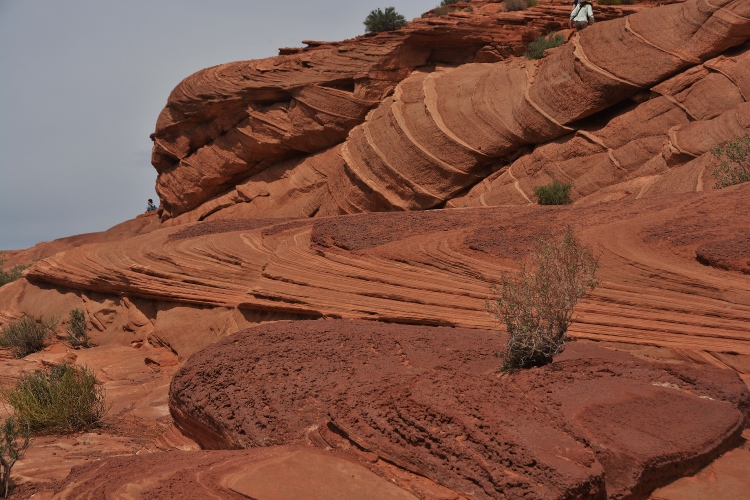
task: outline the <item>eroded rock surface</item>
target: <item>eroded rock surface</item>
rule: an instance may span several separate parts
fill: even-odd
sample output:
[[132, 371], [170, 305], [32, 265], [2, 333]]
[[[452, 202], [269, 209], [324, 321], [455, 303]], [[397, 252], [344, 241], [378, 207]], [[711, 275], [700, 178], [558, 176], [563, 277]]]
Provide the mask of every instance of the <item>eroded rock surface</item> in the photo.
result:
[[[660, 190], [655, 178], [747, 128], [742, 90], [747, 84], [742, 59], [723, 57], [691, 70], [750, 38], [750, 14], [744, 1], [728, 0], [713, 4], [690, 0], [595, 24], [539, 61], [505, 57], [515, 51], [501, 48], [501, 41], [516, 20], [540, 12], [492, 14], [482, 8], [452, 24], [425, 18], [398, 32], [356, 39], [266, 60], [221, 65], [191, 76], [175, 90], [157, 125], [154, 165], [160, 173], [158, 186], [165, 218], [178, 216], [171, 223], [214, 218], [285, 216], [303, 217], [386, 210], [412, 210], [472, 204], [481, 191], [463, 199], [462, 194], [533, 147], [579, 132], [565, 144], [557, 144], [505, 171], [498, 187], [480, 186], [495, 191], [491, 204], [528, 203], [533, 186], [558, 175], [577, 181], [578, 197], [606, 191], [595, 199], [611, 199], [609, 191]], [[649, 89], [665, 98], [631, 113], [601, 132], [581, 119], [597, 114], [602, 121], [624, 111], [610, 108]], [[545, 6], [548, 15], [539, 17], [520, 38], [529, 42], [537, 31], [546, 32], [565, 23], [567, 8]], [[671, 193], [700, 189], [705, 163], [676, 176], [690, 180], [669, 183]], [[556, 162], [578, 159], [558, 172], [554, 164], [540, 174], [539, 160], [551, 157]], [[663, 88], [655, 86], [679, 73], [678, 81]], [[672, 143], [660, 157], [662, 142], [669, 138]], [[582, 169], [591, 161], [598, 162], [596, 170]], [[634, 98], [640, 102], [650, 96], [642, 94]], [[496, 62], [487, 56], [497, 52]]]
[[698, 468], [738, 442], [746, 419], [750, 416], [750, 393], [733, 371], [654, 363], [589, 345], [569, 344], [564, 354], [549, 366], [510, 375], [496, 373], [505, 338], [493, 332], [346, 321], [277, 322], [240, 332], [194, 355], [174, 378], [170, 391], [170, 408], [180, 428], [207, 448], [238, 448], [293, 444], [337, 449], [363, 460], [384, 460], [461, 493], [480, 498], [564, 498], [643, 497], [656, 486]]
[[[734, 237], [750, 215], [746, 200], [750, 186], [744, 185], [722, 190], [591, 205], [498, 207], [400, 213], [381, 213], [286, 221], [217, 221], [160, 230], [120, 242], [88, 246], [42, 260], [26, 272], [31, 283], [13, 283], [0, 294], [0, 303], [8, 314], [39, 313], [55, 304], [56, 288], [78, 290], [107, 304], [90, 303], [92, 312], [102, 309], [104, 339], [152, 337], [176, 350], [182, 358], [229, 333], [262, 321], [326, 317], [384, 320], [389, 322], [493, 328], [495, 322], [483, 311], [490, 284], [526, 256], [534, 240], [547, 232], [558, 233], [570, 224], [588, 244], [603, 250], [597, 290], [579, 305], [571, 331], [575, 336], [660, 345], [684, 349], [750, 355], [750, 284], [745, 274], [708, 267], [696, 258], [696, 251], [713, 252], [714, 244]], [[48, 311], [65, 317], [70, 307]], [[140, 332], [135, 336], [121, 328]]]

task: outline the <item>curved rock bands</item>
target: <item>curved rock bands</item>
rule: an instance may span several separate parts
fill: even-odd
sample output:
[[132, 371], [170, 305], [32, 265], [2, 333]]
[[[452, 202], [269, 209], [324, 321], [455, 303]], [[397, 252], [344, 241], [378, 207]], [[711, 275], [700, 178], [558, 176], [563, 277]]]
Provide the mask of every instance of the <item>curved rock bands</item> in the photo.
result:
[[[720, 56], [660, 84], [652, 89], [654, 97], [639, 104], [612, 118], [604, 126], [581, 129], [574, 135], [536, 148], [532, 153], [523, 155], [512, 164], [511, 168], [491, 176], [465, 194], [449, 201], [449, 207], [525, 204], [527, 199], [518, 196], [518, 190], [530, 196], [534, 187], [548, 183], [555, 179], [571, 182], [574, 186], [572, 196], [574, 200], [589, 203], [694, 191], [713, 185], [710, 148], [749, 132], [748, 106], [744, 96], [750, 86], [750, 73], [742, 69], [750, 65], [750, 49], [744, 48], [729, 56]], [[512, 169], [514, 178], [508, 173]]]
[[[371, 132], [361, 134], [356, 127], [347, 139], [345, 160], [349, 172], [364, 180], [369, 190], [381, 194], [368, 204], [366, 195], [357, 196], [356, 208], [366, 211], [389, 209], [394, 210], [434, 208], [481, 179], [488, 164], [526, 145], [551, 141], [572, 130], [568, 125], [613, 105], [738, 43], [738, 33], [750, 33], [750, 22], [740, 17], [722, 16], [725, 9], [743, 8], [738, 1], [698, 8], [698, 0], [689, 0], [609, 22], [596, 24], [573, 39], [573, 43], [553, 51], [538, 63], [507, 61], [494, 64], [466, 64], [456, 69], [415, 75], [399, 84], [397, 92], [370, 115], [361, 127]], [[350, 189], [339, 190], [348, 181], [345, 172], [338, 169], [329, 183], [330, 192], [349, 193], [358, 189], [356, 182]], [[420, 186], [433, 195], [420, 199], [411, 186]], [[394, 118], [394, 109], [399, 110], [400, 119]], [[457, 155], [453, 154], [457, 147], [464, 150]]]
[[[282, 55], [262, 60], [235, 62], [204, 69], [182, 81], [172, 93], [156, 124], [152, 162], [159, 173], [157, 191], [162, 199], [162, 220], [188, 213], [246, 179], [297, 154], [311, 154], [342, 143], [353, 126], [362, 122], [365, 112], [376, 105], [416, 68], [437, 64], [459, 65], [471, 61], [497, 61], [522, 52], [528, 40], [557, 28], [567, 17], [564, 7], [544, 5], [532, 8], [520, 17], [515, 13], [500, 13], [484, 2], [475, 2], [476, 13], [455, 17], [417, 19], [404, 29], [361, 37], [341, 42], [309, 42], [306, 49], [281, 49]], [[600, 19], [621, 16], [640, 7], [602, 8]]]
[[[733, 371], [645, 362], [623, 353], [572, 343], [552, 365], [504, 377], [495, 372], [506, 338], [493, 332], [345, 321], [277, 322], [241, 332], [194, 355], [174, 378], [170, 391], [170, 406], [179, 425], [185, 415], [192, 421], [186, 431], [202, 426], [224, 437], [223, 447], [268, 446], [272, 444], [304, 444], [336, 449], [353, 457], [374, 456], [454, 490], [478, 498], [596, 498], [627, 496], [640, 497], [675, 477], [689, 473], [739, 442], [745, 419], [750, 415], [750, 393]], [[201, 441], [200, 430], [192, 436]]]
[[[696, 261], [697, 248], [706, 262], [726, 261], [722, 244], [737, 233], [738, 224], [750, 216], [744, 201], [750, 185], [699, 194], [665, 196], [615, 203], [547, 208], [535, 206], [352, 215], [313, 220], [283, 221], [219, 221], [199, 223], [184, 230], [161, 229], [120, 242], [84, 246], [41, 261], [27, 271], [27, 278], [69, 288], [207, 306], [300, 315], [368, 319], [415, 324], [450, 325], [475, 328], [494, 328], [495, 322], [483, 311], [490, 284], [527, 254], [535, 238], [551, 228], [562, 228], [569, 224], [583, 232], [586, 241], [605, 250], [599, 275], [600, 287], [579, 306], [577, 318], [571, 328], [574, 335], [750, 355], [750, 288], [746, 275], [711, 269]], [[727, 212], [735, 215], [733, 222], [726, 219]]]

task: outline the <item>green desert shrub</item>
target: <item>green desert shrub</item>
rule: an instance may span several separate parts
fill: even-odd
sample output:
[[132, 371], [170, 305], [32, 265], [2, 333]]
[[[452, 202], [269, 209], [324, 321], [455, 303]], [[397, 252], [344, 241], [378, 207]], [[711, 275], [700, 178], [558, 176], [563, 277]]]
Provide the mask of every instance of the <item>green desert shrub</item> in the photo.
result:
[[571, 203], [570, 196], [570, 191], [573, 185], [569, 183], [562, 183], [554, 179], [553, 182], [547, 185], [538, 186], [534, 188], [534, 195], [540, 205], [562, 205]]
[[553, 357], [563, 350], [574, 308], [578, 301], [595, 288], [598, 283], [595, 277], [598, 267], [599, 258], [590, 247], [581, 243], [569, 226], [562, 239], [558, 241], [551, 237], [542, 237], [534, 245], [533, 255], [530, 260], [521, 263], [519, 272], [502, 274], [500, 284], [492, 288], [494, 298], [487, 301], [486, 308], [497, 320], [505, 324], [509, 338], [502, 369], [510, 370], [543, 365], [552, 361]]
[[529, 45], [524, 55], [529, 59], [541, 59], [544, 55], [545, 50], [559, 46], [563, 44], [565, 40], [564, 36], [551, 31], [549, 34], [540, 36]]
[[26, 450], [30, 444], [30, 434], [28, 425], [18, 425], [13, 417], [8, 417], [0, 428], [0, 493], [4, 499], [9, 497], [11, 470], [17, 461], [23, 458]]
[[459, 2], [460, 1], [466, 1], [464, 0], [442, 0], [440, 4], [440, 6], [444, 7], [447, 6], [452, 5]]
[[750, 134], [743, 137], [737, 137], [727, 142], [723, 147], [719, 146], [715, 146], [710, 149], [712, 154], [719, 162], [712, 165], [713, 169], [712, 174], [716, 180], [715, 189], [723, 188], [750, 181]]
[[95, 375], [88, 368], [69, 364], [63, 364], [44, 370], [39, 370], [22, 376], [14, 387], [3, 392], [2, 397], [5, 402], [13, 407], [15, 415], [19, 420], [27, 422], [32, 432], [70, 432], [89, 429], [99, 426], [108, 409], [105, 402], [105, 392]]
[[365, 32], [380, 32], [396, 30], [406, 25], [406, 20], [403, 15], [397, 13], [394, 7], [387, 7], [384, 11], [378, 8], [370, 12], [363, 23], [365, 26]]
[[[29, 265], [16, 265], [7, 270], [0, 269], [0, 287], [6, 284], [16, 280], [22, 277], [22, 271], [31, 266]], [[0, 267], [4, 263], [4, 259], [0, 256]]]
[[436, 17], [437, 17], [443, 16], [448, 14], [453, 10], [447, 6], [441, 6], [432, 10], [431, 15], [431, 16]]
[[74, 309], [70, 311], [70, 323], [66, 330], [68, 337], [67, 341], [73, 348], [89, 348], [91, 345], [88, 337], [87, 324], [84, 312], [79, 309]]
[[46, 320], [43, 318], [38, 322], [25, 315], [22, 319], [12, 322], [4, 327], [0, 331], [0, 347], [10, 348], [13, 352], [15, 357], [20, 358], [41, 350], [46, 346], [47, 339], [52, 336], [56, 321], [53, 319]]

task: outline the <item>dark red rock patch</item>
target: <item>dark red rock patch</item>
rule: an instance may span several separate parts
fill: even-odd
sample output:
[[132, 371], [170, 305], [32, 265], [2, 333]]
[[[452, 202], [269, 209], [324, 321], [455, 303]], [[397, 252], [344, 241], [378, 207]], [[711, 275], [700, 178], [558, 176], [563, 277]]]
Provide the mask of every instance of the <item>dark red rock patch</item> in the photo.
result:
[[573, 342], [552, 365], [509, 375], [496, 373], [505, 337], [488, 331], [412, 326], [353, 321], [277, 322], [240, 332], [194, 355], [174, 378], [170, 392], [170, 408], [181, 429], [209, 448], [240, 448], [286, 444], [304, 444], [338, 449], [364, 460], [379, 459], [425, 477], [462, 494], [491, 499], [505, 495], [512, 498], [642, 498], [653, 488], [704, 465], [718, 454], [739, 442], [745, 416], [750, 413], [750, 393], [733, 371], [646, 362], [627, 354]]

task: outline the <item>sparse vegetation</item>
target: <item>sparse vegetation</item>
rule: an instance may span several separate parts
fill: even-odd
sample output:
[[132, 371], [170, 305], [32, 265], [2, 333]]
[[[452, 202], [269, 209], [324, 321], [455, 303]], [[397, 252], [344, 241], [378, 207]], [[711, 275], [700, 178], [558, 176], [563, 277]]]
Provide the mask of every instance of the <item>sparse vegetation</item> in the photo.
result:
[[45, 320], [44, 318], [37, 321], [25, 315], [22, 319], [12, 322], [4, 327], [0, 331], [0, 347], [11, 348], [15, 357], [20, 358], [41, 350], [46, 346], [47, 339], [51, 337], [56, 324], [54, 319]]
[[0, 487], [2, 487], [3, 498], [9, 498], [11, 470], [17, 461], [23, 458], [26, 450], [30, 444], [30, 434], [28, 426], [24, 427], [18, 425], [13, 417], [8, 417], [0, 429], [0, 465], [2, 468], [0, 471]]
[[443, 7], [451, 5], [459, 2], [460, 1], [465, 1], [463, 0], [442, 0], [440, 4], [440, 6], [444, 6]]
[[570, 196], [570, 191], [573, 185], [569, 183], [562, 183], [554, 179], [551, 184], [534, 187], [534, 195], [540, 205], [562, 205], [571, 203]]
[[554, 32], [539, 37], [529, 45], [525, 54], [525, 57], [529, 59], [541, 59], [546, 54], [544, 54], [547, 49], [557, 47], [563, 44], [565, 40], [563, 36]]
[[432, 16], [437, 17], [443, 16], [448, 14], [453, 10], [449, 7], [447, 6], [441, 6], [436, 8], [431, 12]]
[[396, 30], [406, 25], [406, 20], [403, 15], [397, 13], [394, 7], [387, 7], [384, 11], [378, 8], [370, 12], [363, 23], [365, 26], [365, 32], [380, 32]]
[[70, 324], [66, 330], [68, 337], [67, 341], [73, 348], [87, 348], [91, 347], [88, 336], [86, 319], [85, 314], [81, 309], [74, 309], [70, 311]]
[[590, 247], [581, 243], [569, 226], [561, 241], [557, 241], [550, 237], [542, 237], [535, 243], [532, 260], [521, 263], [521, 270], [515, 274], [505, 273], [501, 276], [501, 284], [492, 288], [495, 298], [487, 301], [486, 308], [499, 321], [505, 324], [509, 336], [507, 352], [503, 356], [503, 371], [543, 365], [549, 362], [564, 349], [568, 329], [576, 303], [599, 284], [595, 278], [599, 263], [599, 259]]
[[16, 416], [19, 420], [27, 422], [32, 432], [70, 432], [89, 429], [99, 426], [108, 409], [105, 402], [105, 393], [94, 374], [87, 368], [69, 364], [63, 364], [44, 370], [39, 370], [22, 376], [14, 387], [2, 393], [2, 399], [12, 407]]
[[[16, 265], [11, 268], [7, 271], [0, 268], [0, 287], [6, 284], [16, 280], [22, 277], [22, 271], [31, 266], [29, 265]], [[2, 266], [4, 262], [4, 258], [0, 257], [0, 266]]]
[[737, 137], [727, 142], [723, 147], [719, 146], [715, 146], [710, 149], [712, 154], [719, 162], [712, 165], [713, 169], [712, 174], [716, 180], [715, 189], [719, 189], [750, 181], [750, 134], [743, 137]]

